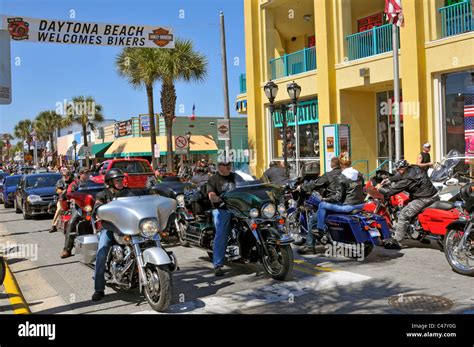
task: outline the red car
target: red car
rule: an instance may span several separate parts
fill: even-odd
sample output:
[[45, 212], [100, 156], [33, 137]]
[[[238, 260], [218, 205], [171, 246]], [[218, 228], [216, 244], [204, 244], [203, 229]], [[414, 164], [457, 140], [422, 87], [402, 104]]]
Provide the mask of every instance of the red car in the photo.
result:
[[136, 159], [113, 159], [104, 161], [98, 169], [97, 175], [91, 175], [91, 180], [99, 184], [103, 184], [105, 175], [110, 169], [115, 168], [121, 169], [125, 173], [124, 185], [130, 188], [145, 188], [149, 176], [153, 176], [153, 169], [149, 162], [145, 159]]

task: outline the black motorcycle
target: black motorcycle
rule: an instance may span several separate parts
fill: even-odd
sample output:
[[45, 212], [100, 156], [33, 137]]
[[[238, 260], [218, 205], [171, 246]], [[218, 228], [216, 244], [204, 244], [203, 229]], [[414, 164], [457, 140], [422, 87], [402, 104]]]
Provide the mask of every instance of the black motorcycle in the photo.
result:
[[[284, 191], [281, 187], [256, 181], [246, 182], [242, 180], [234, 189], [221, 195], [222, 203], [220, 208], [226, 208], [233, 214], [231, 225], [232, 230], [229, 238], [225, 256], [227, 260], [239, 260], [245, 263], [252, 263], [261, 262], [267, 274], [278, 280], [284, 280], [288, 278], [293, 268], [293, 255], [291, 245], [293, 239], [287, 234], [285, 224], [285, 205], [277, 205]], [[212, 260], [215, 231], [212, 214], [211, 206], [204, 187], [186, 190], [184, 202], [177, 210], [176, 227], [179, 231], [181, 241], [193, 246], [205, 249]]]

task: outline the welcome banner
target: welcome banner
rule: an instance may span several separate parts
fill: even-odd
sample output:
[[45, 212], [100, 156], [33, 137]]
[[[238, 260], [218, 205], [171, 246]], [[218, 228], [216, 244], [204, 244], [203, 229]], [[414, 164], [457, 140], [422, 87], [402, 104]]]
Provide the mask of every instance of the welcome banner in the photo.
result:
[[174, 48], [174, 36], [171, 28], [156, 26], [128, 25], [120, 24], [105, 24], [64, 20], [38, 19], [19, 16], [11, 16], [1, 15], [1, 20], [2, 28], [9, 31], [11, 40], [18, 41], [24, 41], [69, 44], [80, 44], [102, 46], [146, 47], [153, 48]]

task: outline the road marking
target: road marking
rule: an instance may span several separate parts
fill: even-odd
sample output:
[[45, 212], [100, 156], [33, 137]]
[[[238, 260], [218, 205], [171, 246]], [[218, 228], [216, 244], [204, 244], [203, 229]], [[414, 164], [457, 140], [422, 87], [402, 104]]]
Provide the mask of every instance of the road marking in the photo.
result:
[[31, 314], [29, 307], [25, 300], [16, 280], [13, 275], [7, 263], [5, 262], [6, 267], [6, 271], [4, 283], [5, 291], [8, 295], [10, 303], [13, 308], [15, 314]]
[[[233, 313], [242, 312], [243, 310], [273, 303], [287, 301], [290, 306], [291, 304], [289, 300], [312, 292], [324, 291], [339, 286], [343, 286], [367, 280], [372, 277], [344, 271], [337, 271], [333, 272], [325, 272], [315, 275], [315, 272], [310, 272], [311, 276], [294, 281], [284, 282], [277, 282], [258, 288], [254, 288], [218, 296], [213, 296], [201, 298], [180, 304], [171, 305], [166, 313], [183, 313], [202, 314]], [[158, 313], [150, 309], [133, 314], [156, 314]]]

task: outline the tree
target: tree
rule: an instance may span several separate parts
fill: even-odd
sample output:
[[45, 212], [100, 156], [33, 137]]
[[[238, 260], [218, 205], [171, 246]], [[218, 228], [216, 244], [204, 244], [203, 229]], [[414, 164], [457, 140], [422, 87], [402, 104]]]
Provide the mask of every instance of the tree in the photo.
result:
[[7, 149], [6, 150], [6, 157], [8, 161], [10, 158], [10, 153], [11, 143], [10, 143], [14, 138], [11, 134], [7, 133], [4, 133], [1, 138], [0, 140], [3, 144], [3, 148]]
[[[74, 123], [79, 123], [82, 127], [82, 132], [84, 140], [84, 146], [88, 147], [87, 130], [88, 126], [91, 131], [95, 131], [95, 124], [104, 120], [102, 112], [103, 109], [101, 105], [96, 103], [93, 97], [89, 96], [77, 96], [72, 98], [72, 103], [67, 106], [66, 112], [66, 116], [63, 122], [64, 127]], [[89, 167], [89, 157], [86, 155], [86, 166]]]
[[44, 111], [39, 113], [34, 122], [33, 126], [36, 131], [37, 135], [40, 140], [49, 141], [51, 147], [51, 151], [55, 151], [54, 143], [53, 138], [54, 140], [54, 133], [57, 129], [62, 127], [63, 123], [63, 118], [58, 114], [54, 111]]
[[186, 40], [176, 39], [174, 49], [159, 50], [159, 77], [162, 83], [161, 94], [160, 100], [163, 114], [165, 117], [165, 121], [167, 137], [167, 162], [168, 172], [171, 172], [173, 167], [172, 142], [172, 132], [173, 120], [175, 116], [176, 100], [177, 99], [175, 85], [176, 81], [191, 81], [200, 82], [204, 81], [207, 75], [207, 60], [205, 56], [193, 50], [193, 44], [191, 40]]
[[156, 142], [156, 133], [153, 92], [154, 83], [159, 79], [159, 49], [149, 48], [124, 48], [116, 59], [116, 65], [119, 75], [127, 79], [129, 84], [138, 89], [142, 87], [145, 87], [147, 98], [150, 129], [151, 151], [152, 165], [155, 170], [157, 167], [156, 159], [154, 153], [154, 149]]
[[[22, 141], [22, 144], [26, 141], [28, 145], [28, 152], [29, 154], [30, 145], [32, 141], [33, 123], [28, 119], [27, 119], [19, 121], [15, 126], [14, 129], [14, 136]], [[23, 150], [22, 148], [22, 152], [24, 152]]]

